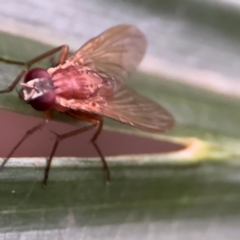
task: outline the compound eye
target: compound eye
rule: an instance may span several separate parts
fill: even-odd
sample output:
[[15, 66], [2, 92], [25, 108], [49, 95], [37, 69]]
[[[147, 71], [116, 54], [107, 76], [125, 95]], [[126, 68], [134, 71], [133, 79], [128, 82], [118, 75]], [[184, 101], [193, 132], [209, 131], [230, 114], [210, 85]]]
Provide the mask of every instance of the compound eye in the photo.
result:
[[[55, 102], [56, 95], [54, 91], [49, 91], [40, 96], [27, 102], [36, 110], [41, 111], [45, 111], [52, 108], [54, 106]], [[46, 79], [50, 78], [50, 76], [48, 72], [45, 69], [41, 68], [33, 68], [27, 73], [24, 79], [24, 83], [26, 83], [34, 79], [44, 78]], [[20, 96], [21, 98], [21, 95]]]
[[39, 111], [45, 111], [52, 108], [55, 104], [56, 95], [54, 91], [50, 91], [37, 98], [29, 101], [28, 103], [36, 110]]
[[45, 69], [41, 68], [34, 68], [29, 71], [28, 72], [25, 77], [24, 79], [24, 83], [26, 83], [34, 79], [39, 78], [50, 78], [50, 75], [49, 74]]

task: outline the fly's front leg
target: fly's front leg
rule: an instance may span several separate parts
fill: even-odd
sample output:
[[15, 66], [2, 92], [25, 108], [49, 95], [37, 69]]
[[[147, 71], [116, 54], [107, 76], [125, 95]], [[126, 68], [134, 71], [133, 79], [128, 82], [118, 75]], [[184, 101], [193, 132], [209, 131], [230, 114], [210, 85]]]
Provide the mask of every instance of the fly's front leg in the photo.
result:
[[20, 66], [25, 66], [25, 69], [21, 71], [21, 72], [16, 78], [11, 85], [6, 88], [7, 89], [0, 90], [0, 94], [3, 93], [11, 92], [15, 87], [21, 80], [23, 76], [27, 73], [30, 67], [34, 64], [44, 59], [45, 58], [50, 56], [60, 51], [61, 51], [60, 55], [58, 59], [58, 64], [64, 64], [68, 56], [69, 50], [69, 49], [68, 45], [61, 45], [61, 46], [54, 48], [32, 59], [26, 62], [15, 61], [2, 58], [0, 58], [0, 61], [11, 64], [22, 65]]
[[10, 86], [5, 89], [1, 90], [0, 89], [0, 94], [5, 93], [11, 92], [21, 80], [22, 78], [28, 71], [29, 70], [25, 69], [20, 72], [20, 73], [12, 83]]
[[12, 60], [3, 58], [0, 57], [0, 62], [4, 62], [4, 63], [17, 65], [24, 66], [25, 64], [25, 62], [17, 61]]
[[69, 50], [69, 46], [67, 45], [61, 45], [61, 46], [54, 48], [34, 58], [26, 62], [25, 65], [28, 69], [29, 68], [34, 64], [60, 51], [61, 51], [60, 55], [58, 59], [58, 65], [61, 64], [65, 63], [66, 60], [68, 56]]
[[45, 115], [45, 119], [40, 123], [35, 126], [27, 131], [23, 137], [18, 142], [13, 148], [6, 158], [4, 160], [0, 166], [0, 169], [4, 169], [3, 168], [9, 159], [19, 147], [28, 137], [39, 129], [40, 129], [48, 123], [51, 116], [51, 112], [49, 111], [47, 111], [43, 114]]
[[61, 51], [60, 55], [58, 59], [58, 64], [63, 64], [66, 60], [68, 56], [69, 50], [69, 46], [67, 45], [61, 45], [61, 46], [54, 48], [32, 59], [28, 61], [24, 62], [20, 61], [16, 61], [0, 57], [0, 62], [4, 62], [4, 63], [17, 65], [24, 66], [28, 69], [29, 68], [34, 64], [44, 59], [45, 58], [50, 56], [60, 51]]

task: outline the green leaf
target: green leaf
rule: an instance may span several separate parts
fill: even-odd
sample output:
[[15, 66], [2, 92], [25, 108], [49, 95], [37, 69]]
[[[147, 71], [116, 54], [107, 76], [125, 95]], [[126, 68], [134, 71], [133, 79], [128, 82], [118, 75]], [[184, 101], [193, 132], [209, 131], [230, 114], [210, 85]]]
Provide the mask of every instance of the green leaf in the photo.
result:
[[[135, 74], [129, 82], [136, 90], [165, 106], [176, 117], [176, 126], [172, 132], [166, 136], [145, 133], [107, 119], [105, 129], [132, 134], [183, 145], [183, 149], [175, 152], [160, 154], [133, 155], [112, 157], [106, 158], [111, 170], [112, 180], [110, 184], [106, 186], [102, 175], [100, 162], [98, 158], [55, 158], [50, 174], [49, 186], [45, 189], [40, 188], [45, 158], [12, 158], [8, 166], [0, 174], [1, 183], [0, 188], [0, 238], [4, 236], [3, 232], [8, 232], [11, 239], [32, 238], [75, 239], [89, 238], [106, 239], [123, 238], [140, 239], [158, 239], [159, 234], [164, 238], [170, 234], [184, 239], [185, 228], [190, 235], [200, 231], [202, 226], [204, 231], [214, 231], [208, 227], [213, 221], [220, 234], [226, 230], [230, 224], [234, 227], [235, 220], [239, 218], [239, 196], [238, 191], [239, 167], [235, 159], [239, 157], [239, 142], [238, 137], [240, 133], [239, 125], [240, 115], [238, 100], [178, 83], [172, 79], [166, 79], [140, 72]], [[23, 61], [28, 60], [52, 47], [26, 39], [0, 33], [0, 57]], [[18, 98], [16, 91], [6, 94], [0, 94], [0, 108], [11, 111], [41, 118], [41, 114], [35, 111]], [[6, 88], [20, 71], [19, 67], [0, 63], [0, 89]], [[72, 119], [55, 114], [53, 119], [74, 124], [79, 124]], [[221, 218], [226, 220], [223, 225]]]
[[[176, 117], [176, 125], [172, 132], [168, 135], [157, 135], [145, 133], [128, 126], [106, 119], [105, 124], [106, 129], [144, 136], [167, 141], [185, 146], [185, 150], [177, 152], [162, 154], [149, 159], [159, 159], [158, 162], [175, 163], [204, 160], [219, 159], [225, 160], [227, 156], [234, 156], [240, 154], [235, 146], [240, 143], [236, 138], [240, 133], [238, 126], [240, 118], [240, 113], [237, 99], [232, 98], [208, 91], [199, 89], [193, 86], [185, 85], [171, 79], [167, 79], [139, 72], [134, 75], [129, 81], [129, 85], [144, 95], [148, 96], [160, 104], [164, 105]], [[52, 48], [52, 46], [48, 46], [28, 39], [10, 36], [4, 33], [0, 34], [0, 56], [11, 59], [22, 61], [26, 61]], [[36, 111], [19, 99], [15, 90], [10, 93], [0, 95], [0, 108], [23, 114], [42, 117], [42, 113]], [[20, 67], [0, 63], [1, 78], [0, 85], [0, 89], [3, 89], [10, 85], [20, 71]], [[79, 122], [69, 117], [56, 113], [52, 119], [68, 122], [72, 124], [79, 124]], [[47, 59], [43, 62], [39, 62], [38, 66], [47, 66], [49, 59]]]

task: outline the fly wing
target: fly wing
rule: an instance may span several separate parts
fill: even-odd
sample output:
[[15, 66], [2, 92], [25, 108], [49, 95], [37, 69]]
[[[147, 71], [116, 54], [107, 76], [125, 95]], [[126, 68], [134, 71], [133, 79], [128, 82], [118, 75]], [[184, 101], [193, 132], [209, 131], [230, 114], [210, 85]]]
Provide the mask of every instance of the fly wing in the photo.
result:
[[146, 97], [139, 94], [133, 90], [123, 86], [119, 89], [118, 89], [111, 100], [107, 102], [107, 107], [103, 106], [100, 107], [101, 114], [108, 117], [133, 126], [145, 131], [154, 132], [167, 132], [173, 127], [174, 123], [174, 119], [172, 115], [163, 107], [155, 102]]
[[78, 50], [71, 56], [69, 57], [67, 61], [72, 63], [76, 66], [87, 66], [94, 70], [107, 73], [107, 74], [115, 79], [115, 81], [124, 82], [128, 78], [130, 73], [135, 70], [138, 65], [141, 61], [144, 55], [146, 50], [147, 42], [145, 37], [143, 33], [137, 28], [133, 26], [129, 25], [118, 25], [107, 30], [101, 34], [96, 37], [91, 39]]
[[102, 79], [101, 85], [91, 98], [83, 99], [62, 99], [58, 97], [58, 104], [69, 109], [68, 114], [81, 117], [82, 112], [92, 113], [105, 116], [136, 127], [145, 131], [154, 132], [166, 132], [170, 130], [174, 124], [174, 118], [165, 108], [149, 99], [124, 86], [124, 81], [128, 78], [130, 73], [135, 70], [145, 54], [147, 43], [145, 36], [139, 29], [130, 25], [120, 25], [107, 30], [98, 36], [90, 40], [71, 56], [66, 60], [78, 68], [87, 67]]
[[120, 87], [111, 98], [107, 99], [99, 96], [91, 99], [82, 101], [73, 99], [64, 105], [75, 112], [75, 115], [79, 110], [79, 115], [81, 115], [81, 111], [91, 113], [102, 115], [127, 124], [148, 132], [167, 132], [173, 127], [174, 123], [174, 118], [165, 108], [144, 96], [140, 95], [131, 89], [124, 86]]

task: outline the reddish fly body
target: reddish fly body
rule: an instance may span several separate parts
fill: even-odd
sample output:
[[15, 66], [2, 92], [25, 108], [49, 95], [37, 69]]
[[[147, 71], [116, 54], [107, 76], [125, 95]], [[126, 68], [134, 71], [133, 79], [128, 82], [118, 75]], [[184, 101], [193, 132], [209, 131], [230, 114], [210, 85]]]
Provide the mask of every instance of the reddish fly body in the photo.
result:
[[[46, 185], [47, 183], [51, 162], [60, 141], [96, 127], [96, 131], [91, 141], [101, 159], [106, 175], [107, 180], [110, 181], [110, 173], [104, 157], [96, 142], [97, 138], [102, 130], [103, 122], [103, 117], [108, 117], [148, 132], [161, 133], [169, 131], [174, 126], [174, 118], [165, 108], [151, 100], [139, 94], [125, 85], [125, 83], [129, 76], [137, 67], [141, 61], [146, 51], [147, 43], [145, 35], [136, 27], [129, 25], [118, 25], [107, 30], [96, 37], [91, 39], [75, 52], [69, 56], [69, 47], [65, 45], [60, 46], [40, 55], [30, 61], [24, 62], [14, 61], [0, 58], [0, 61], [7, 63], [21, 65], [25, 67], [8, 88], [0, 90], [0, 94], [6, 93], [12, 91], [19, 82], [21, 86], [19, 93], [21, 99], [30, 104], [35, 110], [42, 111], [45, 117], [42, 122], [28, 131], [12, 150], [2, 164], [2, 168], [15, 151], [27, 137], [47, 123], [51, 117], [52, 111], [59, 111], [69, 115], [75, 118], [89, 123], [89, 125], [65, 134], [59, 135], [56, 134], [56, 140], [47, 163], [44, 176], [43, 184]], [[39, 68], [30, 68], [33, 64], [58, 52], [60, 52], [58, 62], [56, 67], [47, 69]]]

